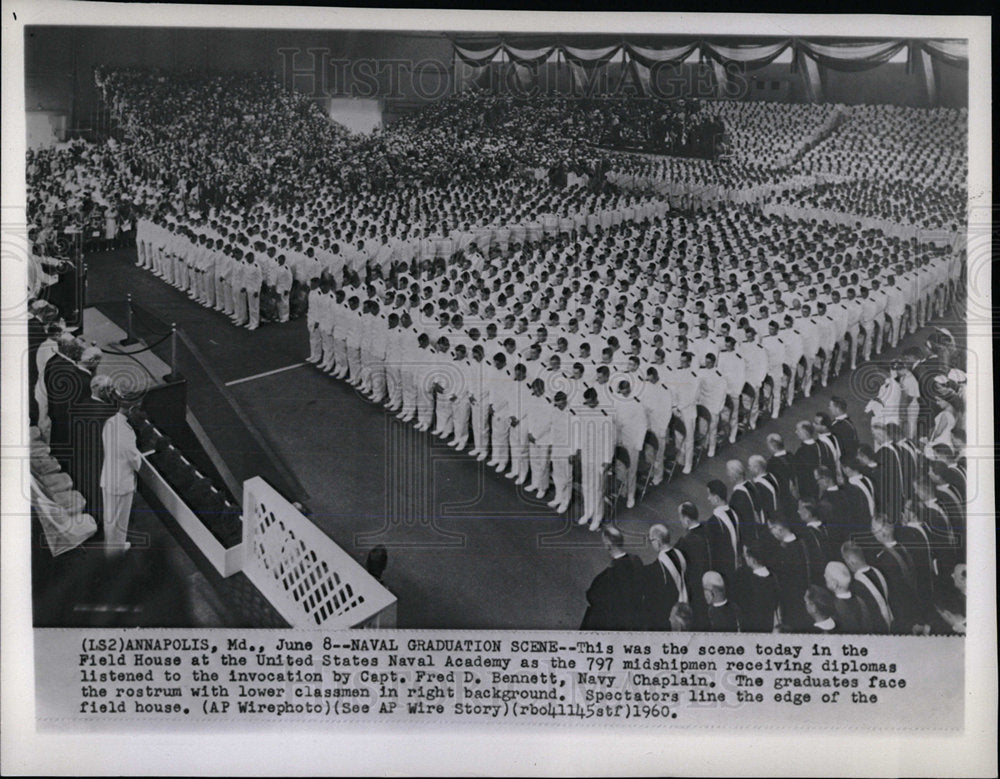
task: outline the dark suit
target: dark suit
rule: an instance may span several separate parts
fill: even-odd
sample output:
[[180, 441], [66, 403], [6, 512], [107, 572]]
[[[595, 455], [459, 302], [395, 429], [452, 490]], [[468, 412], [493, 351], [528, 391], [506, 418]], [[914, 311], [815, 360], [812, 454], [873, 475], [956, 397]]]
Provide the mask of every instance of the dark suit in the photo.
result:
[[[669, 618], [671, 610], [678, 600], [679, 592], [673, 577], [663, 564], [657, 558], [643, 568], [642, 575], [644, 624], [647, 630], [666, 631], [671, 630]], [[689, 593], [689, 600], [700, 593], [700, 583], [697, 593]]]
[[739, 522], [740, 539], [745, 543], [751, 539], [760, 538], [766, 531], [759, 522], [759, 507], [756, 500], [756, 495], [751, 482], [744, 481], [734, 487], [729, 500], [729, 506], [735, 513]]
[[766, 519], [776, 516], [781, 509], [778, 484], [776, 479], [769, 474], [765, 474], [752, 482], [754, 490], [757, 504]]
[[815, 500], [818, 495], [818, 488], [814, 476], [814, 471], [821, 463], [821, 456], [820, 445], [815, 441], [811, 443], [803, 443], [792, 457], [792, 462], [795, 472], [800, 498], [808, 500]]
[[71, 438], [70, 423], [71, 409], [90, 395], [90, 375], [78, 368], [74, 362], [58, 353], [48, 360], [43, 378], [48, 399], [48, 413], [51, 420], [50, 443], [52, 456], [56, 458], [63, 470], [70, 471]]
[[851, 592], [853, 596], [863, 602], [866, 607], [871, 620], [870, 631], [877, 634], [885, 634], [889, 632], [889, 625], [883, 615], [878, 601], [872, 591], [865, 584], [858, 580], [858, 576], [864, 577], [870, 584], [878, 589], [887, 605], [886, 592], [882, 590], [881, 586], [877, 578], [872, 575], [873, 568], [856, 575], [851, 583]]
[[840, 447], [841, 452], [844, 457], [852, 457], [856, 454], [859, 441], [858, 434], [853, 422], [847, 417], [843, 417], [845, 418], [833, 420], [830, 427], [830, 432], [836, 439]]
[[874, 503], [876, 494], [874, 485], [868, 477], [862, 474], [858, 477], [865, 488], [848, 480], [841, 488], [850, 501], [852, 514], [860, 532], [867, 532], [870, 528], [872, 516], [871, 504], [869, 502], [869, 495]]
[[[856, 507], [848, 493], [835, 485], [821, 494], [818, 501], [827, 505], [829, 513], [826, 529], [832, 542], [838, 546], [850, 538], [855, 531], [868, 529], [868, 525], [864, 525], [856, 515]], [[835, 559], [840, 559], [838, 554]]]
[[879, 476], [875, 498], [877, 507], [893, 521], [897, 521], [901, 513], [903, 504], [902, 465], [899, 454], [892, 445], [884, 445], [875, 452], [875, 460], [878, 466]]
[[840, 560], [839, 547], [832, 541], [825, 525], [821, 524], [816, 526], [802, 526], [794, 532], [805, 542], [809, 556], [812, 575], [811, 583], [823, 585], [825, 564], [833, 560]]
[[903, 439], [893, 444], [893, 447], [899, 456], [903, 479], [902, 485], [904, 498], [911, 497], [913, 490], [912, 486], [914, 481], [918, 476], [920, 456], [910, 442]]
[[956, 465], [951, 465], [944, 473], [944, 478], [960, 497], [963, 504], [966, 500], [967, 482], [966, 477], [963, 471]]
[[778, 486], [779, 500], [786, 517], [794, 517], [797, 506], [797, 500], [793, 493], [795, 482], [795, 472], [787, 454], [773, 455], [768, 462], [768, 473], [774, 477]]
[[873, 632], [873, 622], [867, 607], [863, 600], [852, 595], [850, 598], [834, 597], [836, 612], [835, 619], [842, 633], [868, 634]]
[[[938, 568], [943, 569], [946, 559], [938, 559], [941, 554], [940, 544], [947, 541], [937, 536], [931, 529], [923, 526], [903, 525], [896, 529], [895, 536], [898, 542], [905, 547], [913, 562], [916, 582], [916, 593], [919, 613], [926, 617], [933, 611], [934, 598], [939, 585]], [[943, 557], [948, 558], [948, 551], [945, 547]]]
[[38, 408], [34, 393], [34, 389], [38, 378], [37, 355], [39, 347], [46, 340], [46, 326], [34, 316], [28, 319], [28, 375], [29, 421], [32, 426], [38, 423]]
[[706, 571], [713, 570], [710, 545], [708, 541], [708, 530], [703, 524], [689, 529], [683, 538], [677, 543], [676, 548], [683, 554], [687, 564], [685, 580], [688, 592], [689, 602], [695, 617], [695, 628], [699, 630], [707, 629], [707, 604], [703, 596], [702, 577]]
[[713, 605], [708, 607], [708, 630], [715, 632], [738, 632], [742, 631], [743, 617], [739, 608], [732, 600], [728, 600], [721, 606]]
[[117, 409], [115, 405], [100, 401], [88, 396], [85, 400], [78, 402], [71, 411], [70, 428], [71, 453], [70, 458], [71, 465], [70, 470], [74, 483], [74, 488], [82, 494], [87, 502], [87, 511], [97, 518], [101, 517], [101, 503], [100, 474], [103, 456], [102, 434], [104, 422], [115, 414]]
[[790, 542], [777, 544], [774, 555], [774, 572], [780, 586], [780, 602], [782, 614], [782, 623], [795, 631], [803, 631], [808, 629], [812, 622], [804, 604], [804, 593], [813, 580], [812, 562], [805, 543], [801, 538], [797, 537]]
[[910, 634], [919, 612], [915, 591], [917, 579], [915, 567], [909, 553], [901, 544], [897, 543], [892, 551], [884, 546], [874, 554], [871, 564], [881, 572], [887, 581], [889, 589], [889, 605], [893, 612], [894, 624], [890, 627], [893, 633]]
[[631, 554], [627, 554], [611, 561], [610, 565], [596, 576], [586, 594], [588, 605], [580, 630], [632, 630], [641, 629], [641, 609], [642, 599], [641, 580], [643, 567], [640, 558]]
[[739, 563], [741, 546], [739, 521], [734, 511], [730, 507], [725, 507], [725, 511], [736, 534], [736, 547], [734, 551], [732, 535], [722, 522], [714, 513], [707, 518], [704, 524], [707, 534], [710, 560], [714, 570], [722, 575], [728, 587], [732, 587], [734, 583], [734, 575]]
[[780, 590], [776, 576], [772, 573], [765, 577], [757, 576], [748, 566], [744, 566], [736, 572], [736, 585], [732, 594], [735, 598], [743, 614], [743, 631], [748, 632], [761, 632], [768, 633], [773, 632], [775, 613], [779, 604]]

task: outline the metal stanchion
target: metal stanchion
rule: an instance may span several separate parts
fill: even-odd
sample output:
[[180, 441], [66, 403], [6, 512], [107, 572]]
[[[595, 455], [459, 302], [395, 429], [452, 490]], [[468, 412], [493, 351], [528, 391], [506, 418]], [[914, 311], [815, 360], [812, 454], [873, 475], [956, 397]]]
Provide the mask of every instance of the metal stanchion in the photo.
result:
[[170, 372], [162, 378], [166, 382], [172, 382], [179, 381], [183, 378], [177, 368], [177, 328], [176, 323], [171, 323], [171, 347]]
[[126, 346], [138, 343], [138, 339], [135, 338], [133, 324], [132, 297], [130, 293], [127, 296], [126, 329], [126, 337], [119, 341], [119, 345]]

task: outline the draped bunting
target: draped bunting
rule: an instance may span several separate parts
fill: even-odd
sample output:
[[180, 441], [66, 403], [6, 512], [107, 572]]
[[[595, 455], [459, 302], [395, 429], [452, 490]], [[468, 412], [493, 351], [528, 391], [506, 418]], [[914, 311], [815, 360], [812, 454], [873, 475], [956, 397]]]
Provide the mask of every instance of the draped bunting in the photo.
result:
[[902, 40], [868, 43], [854, 43], [820, 44], [802, 40], [798, 40], [795, 45], [807, 53], [812, 59], [825, 67], [842, 71], [859, 71], [873, 68], [886, 63], [908, 44]]
[[779, 56], [792, 44], [791, 39], [775, 43], [759, 45], [753, 44], [734, 46], [722, 46], [706, 42], [702, 47], [705, 54], [716, 62], [722, 63], [737, 62], [751, 69], [762, 67], [770, 63]]
[[968, 67], [968, 43], [964, 40], [895, 39], [855, 41], [845, 40], [775, 39], [736, 45], [705, 39], [696, 39], [659, 47], [634, 43], [619, 38], [617, 42], [611, 42], [606, 35], [602, 45], [587, 46], [564, 43], [555, 38], [521, 36], [515, 43], [509, 38], [482, 36], [477, 38], [455, 39], [454, 45], [457, 55], [465, 61], [479, 65], [489, 62], [502, 47], [512, 61], [543, 61], [558, 49], [568, 61], [593, 62], [608, 60], [624, 47], [629, 58], [651, 67], [657, 62], [683, 62], [699, 46], [705, 56], [723, 62], [739, 62], [755, 68], [773, 61], [790, 45], [802, 49], [825, 66], [853, 70], [865, 67], [874, 67], [892, 58], [904, 45], [913, 44], [936, 59], [956, 67]]
[[928, 40], [924, 41], [915, 41], [914, 44], [924, 53], [937, 60], [949, 65], [966, 69], [968, 68], [968, 42], [964, 40], [958, 41], [941, 41]]
[[454, 47], [456, 55], [467, 64], [477, 66], [484, 66], [492, 61], [501, 48], [501, 44], [484, 49], [474, 50], [461, 47], [456, 44]]
[[928, 100], [928, 105], [936, 105], [937, 93], [936, 78], [933, 67], [933, 62], [930, 54], [925, 50], [921, 50], [920, 53]]
[[673, 38], [662, 46], [648, 43], [649, 37], [638, 43], [608, 35], [565, 36], [572, 44], [562, 41], [563, 36], [527, 35], [501, 37], [481, 35], [453, 39], [457, 89], [466, 86], [499, 54], [503, 54], [512, 65], [518, 84], [526, 90], [537, 82], [538, 68], [558, 51], [568, 67], [574, 92], [585, 94], [593, 83], [595, 70], [610, 64], [621, 51], [628, 78], [621, 81], [637, 85], [646, 94], [650, 94], [650, 84], [662, 67], [680, 65], [697, 51], [702, 63], [713, 67], [719, 97], [725, 97], [729, 76], [728, 68], [756, 69], [771, 63], [789, 48], [793, 47], [792, 72], [802, 72], [811, 101], [822, 100], [820, 66], [841, 71], [863, 71], [885, 64], [904, 48], [908, 47], [907, 71], [912, 73], [918, 53], [926, 76], [929, 96], [936, 93], [932, 63], [943, 63], [953, 67], [968, 69], [968, 42], [964, 40], [940, 39], [839, 40], [835, 39], [768, 38], [744, 44], [733, 44], [730, 37], [715, 42], [710, 38]]
[[585, 49], [577, 47], [565, 46], [561, 46], [560, 49], [567, 62], [594, 63], [601, 63], [609, 61], [616, 54], [621, 50], [621, 46], [611, 46], [594, 49]]
[[654, 67], [657, 63], [672, 64], [679, 64], [688, 58], [700, 44], [696, 41], [685, 45], [657, 49], [626, 43], [624, 48], [631, 59], [639, 62], [649, 68]]

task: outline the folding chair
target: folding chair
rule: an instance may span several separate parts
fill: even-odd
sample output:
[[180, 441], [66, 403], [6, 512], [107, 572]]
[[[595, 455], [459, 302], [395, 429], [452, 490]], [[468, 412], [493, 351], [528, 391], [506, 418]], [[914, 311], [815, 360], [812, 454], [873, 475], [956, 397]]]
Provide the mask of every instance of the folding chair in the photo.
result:
[[668, 431], [666, 450], [664, 457], [664, 481], [668, 483], [673, 478], [680, 463], [680, 453], [682, 452], [687, 439], [687, 432], [685, 424], [678, 416], [673, 416]]
[[760, 413], [769, 417], [771, 415], [773, 395], [774, 390], [772, 377], [766, 376], [759, 392], [759, 405]]
[[[647, 431], [642, 450], [642, 458], [637, 476], [637, 482], [642, 481], [642, 486], [639, 498], [641, 502], [644, 498], [652, 477], [654, 470], [655, 462], [657, 457], [663, 457], [664, 452], [658, 451], [658, 441], [656, 435], [651, 431]], [[643, 472], [643, 462], [646, 466]]]
[[740, 434], [744, 434], [750, 431], [750, 421], [757, 403], [758, 397], [758, 391], [747, 383], [740, 395], [740, 407], [738, 411], [737, 418], [738, 430]]
[[719, 414], [719, 418], [717, 426], [716, 443], [716, 453], [723, 446], [729, 442], [729, 436], [732, 429], [733, 419], [735, 411], [731, 397], [727, 397], [723, 407]]
[[694, 445], [694, 452], [692, 468], [697, 467], [708, 448], [708, 433], [710, 429], [710, 413], [707, 408], [700, 404], [696, 406], [696, 419]]

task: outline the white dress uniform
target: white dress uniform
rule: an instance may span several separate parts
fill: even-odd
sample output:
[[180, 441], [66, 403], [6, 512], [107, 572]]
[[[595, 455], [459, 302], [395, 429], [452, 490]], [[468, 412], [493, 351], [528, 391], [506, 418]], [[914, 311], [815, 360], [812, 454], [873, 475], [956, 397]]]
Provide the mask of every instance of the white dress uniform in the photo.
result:
[[335, 367], [333, 374], [336, 378], [346, 378], [349, 372], [347, 338], [347, 323], [350, 312], [345, 302], [338, 302], [332, 290], [329, 294], [331, 299], [328, 303], [330, 320], [332, 324], [334, 355], [333, 363]]
[[574, 409], [573, 448], [581, 453], [581, 483], [584, 505], [584, 514], [577, 523], [583, 524], [589, 521], [591, 529], [597, 530], [603, 520], [604, 503], [604, 485], [605, 467], [613, 462], [616, 437], [614, 421], [607, 408], [598, 407], [579, 406]]
[[513, 379], [509, 368], [498, 369], [492, 366], [486, 373], [488, 396], [492, 412], [491, 447], [492, 457], [488, 463], [500, 472], [505, 471], [510, 460], [509, 434], [511, 410], [513, 399]]
[[323, 348], [320, 324], [322, 317], [322, 309], [325, 304], [322, 299], [324, 296], [320, 289], [317, 287], [310, 290], [307, 297], [307, 313], [306, 317], [309, 346], [309, 354], [307, 361], [314, 364], [321, 364], [323, 356]]
[[467, 374], [469, 385], [469, 399], [470, 407], [469, 414], [473, 440], [473, 451], [480, 460], [484, 460], [488, 455], [489, 442], [486, 434], [486, 426], [490, 401], [487, 381], [487, 377], [493, 369], [484, 361], [478, 361], [473, 357], [469, 362]]
[[699, 385], [697, 403], [707, 409], [710, 415], [707, 443], [707, 456], [714, 457], [719, 418], [724, 406], [728, 391], [728, 387], [726, 379], [718, 369], [714, 368], [704, 368], [699, 371]]
[[550, 466], [551, 430], [553, 419], [553, 408], [544, 397], [532, 394], [525, 399], [526, 409], [524, 420], [525, 434], [534, 440], [528, 441], [528, 454], [531, 473], [531, 482], [530, 487], [540, 498], [548, 491]]
[[802, 387], [804, 397], [810, 398], [813, 380], [813, 374], [820, 345], [820, 330], [814, 315], [797, 320], [795, 326], [801, 335], [802, 345], [802, 355], [805, 361], [805, 370]]
[[274, 285], [277, 295], [277, 305], [279, 321], [284, 322], [289, 321], [290, 311], [290, 296], [293, 280], [293, 276], [291, 270], [287, 264], [277, 266], [274, 276]]
[[782, 330], [781, 335], [785, 345], [785, 364], [789, 366], [790, 372], [787, 403], [790, 408], [794, 399], [795, 383], [798, 367], [804, 352], [804, 346], [802, 337], [795, 324], [790, 328]]
[[386, 388], [388, 395], [388, 401], [387, 408], [392, 411], [401, 411], [403, 407], [403, 384], [401, 363], [403, 359], [403, 342], [404, 332], [398, 325], [386, 331], [386, 347], [385, 366]]
[[248, 328], [253, 331], [259, 327], [260, 317], [260, 298], [263, 281], [263, 272], [261, 266], [256, 262], [251, 262], [245, 265], [244, 274], [244, 283], [246, 290], [248, 314]]
[[894, 285], [887, 287], [885, 291], [887, 296], [886, 315], [891, 334], [890, 344], [894, 349], [898, 344], [901, 334], [906, 308], [906, 294], [898, 281]]
[[510, 402], [508, 408], [508, 416], [512, 418], [508, 431], [511, 465], [508, 475], [515, 479], [515, 483], [521, 484], [526, 481], [528, 473], [528, 444], [525, 423], [531, 392], [526, 381], [518, 381], [511, 378]]
[[674, 412], [674, 400], [673, 395], [661, 372], [661, 381], [656, 383], [645, 382], [642, 387], [641, 402], [645, 411], [647, 428], [656, 436], [657, 446], [652, 458], [652, 471], [651, 478], [654, 485], [662, 482], [664, 466], [664, 455], [669, 426]]
[[361, 355], [362, 325], [360, 309], [352, 309], [348, 306], [343, 309], [343, 324], [345, 331], [345, 341], [347, 362], [349, 373], [349, 382], [355, 385], [359, 384], [361, 380]]
[[413, 369], [416, 393], [416, 411], [418, 427], [428, 431], [433, 420], [434, 404], [433, 385], [436, 373], [437, 355], [432, 346], [420, 349], [419, 344], [414, 353], [414, 361]]
[[435, 362], [432, 382], [440, 387], [435, 397], [436, 407], [436, 421], [433, 433], [443, 439], [451, 437], [454, 432], [454, 402], [451, 398], [456, 397], [462, 382], [461, 370], [448, 352], [434, 352]]
[[458, 382], [455, 391], [456, 398], [453, 404], [453, 422], [454, 440], [453, 447], [461, 451], [468, 443], [471, 406], [470, 398], [474, 379], [473, 374], [473, 362], [475, 362], [470, 358], [455, 361]]
[[373, 400], [378, 403], [382, 403], [386, 396], [386, 379], [385, 362], [388, 350], [388, 333], [386, 321], [383, 314], [371, 315], [372, 323], [369, 345], [369, 353], [371, 364], [368, 373], [370, 392]]
[[136, 444], [135, 434], [124, 415], [119, 412], [108, 419], [104, 424], [102, 431], [103, 460], [100, 477], [104, 508], [104, 526], [106, 550], [111, 552], [128, 550], [126, 539], [133, 497], [136, 486], [136, 472], [141, 468], [141, 456]]
[[681, 446], [680, 454], [682, 459], [684, 473], [690, 473], [693, 465], [694, 440], [696, 432], [697, 414], [696, 406], [700, 381], [697, 372], [690, 367], [671, 371], [670, 386], [673, 393], [677, 414], [685, 429], [685, 436]]
[[629, 465], [626, 477], [626, 495], [628, 508], [634, 505], [638, 465], [648, 427], [646, 411], [639, 399], [631, 396], [624, 397], [616, 392], [613, 398], [613, 404], [616, 432], [616, 443], [625, 449], [629, 456]]
[[778, 418], [780, 410], [781, 392], [784, 381], [784, 367], [786, 356], [784, 340], [777, 334], [768, 334], [762, 338], [761, 343], [767, 355], [767, 374], [772, 380], [772, 418]]
[[551, 476], [555, 491], [555, 495], [550, 505], [561, 513], [567, 510], [572, 497], [572, 474], [570, 458], [573, 453], [572, 446], [572, 427], [575, 415], [568, 406], [561, 410], [554, 405], [549, 405], [550, 418], [549, 435], [549, 453], [551, 465]]
[[738, 352], [734, 351], [723, 351], [719, 353], [717, 365], [719, 370], [726, 382], [726, 393], [732, 404], [732, 415], [730, 421], [730, 431], [729, 442], [735, 442], [738, 429], [740, 399], [746, 382], [747, 368], [742, 356]]

